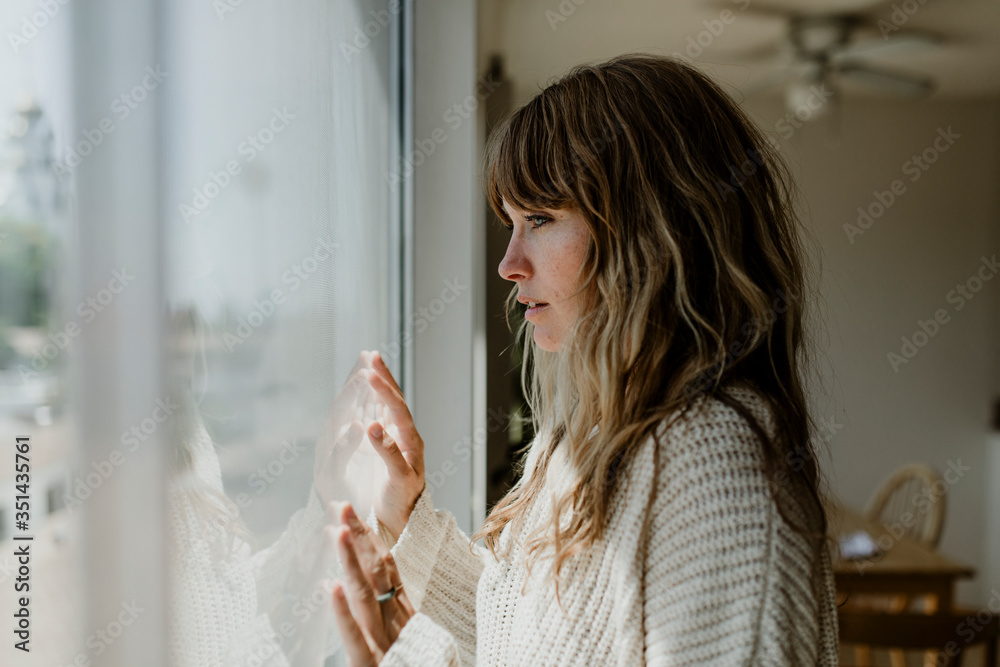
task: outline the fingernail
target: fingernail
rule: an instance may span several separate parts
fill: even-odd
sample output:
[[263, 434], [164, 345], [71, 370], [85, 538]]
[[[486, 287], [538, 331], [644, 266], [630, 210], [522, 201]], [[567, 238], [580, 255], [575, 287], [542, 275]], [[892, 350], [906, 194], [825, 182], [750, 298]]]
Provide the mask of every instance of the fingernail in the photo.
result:
[[346, 504], [345, 514], [349, 520], [353, 521], [359, 519], [350, 504]]
[[371, 431], [372, 436], [377, 439], [381, 439], [383, 436], [383, 430], [380, 425], [376, 423], [373, 427]]

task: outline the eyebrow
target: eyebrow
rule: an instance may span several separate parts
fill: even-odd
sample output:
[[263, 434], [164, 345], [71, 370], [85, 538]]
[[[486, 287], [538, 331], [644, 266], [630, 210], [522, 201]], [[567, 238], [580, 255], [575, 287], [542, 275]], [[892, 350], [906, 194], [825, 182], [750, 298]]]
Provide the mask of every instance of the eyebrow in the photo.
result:
[[555, 216], [559, 209], [537, 208], [531, 209], [525, 209], [518, 214], [524, 217], [529, 217], [533, 215], [538, 215], [538, 214]]

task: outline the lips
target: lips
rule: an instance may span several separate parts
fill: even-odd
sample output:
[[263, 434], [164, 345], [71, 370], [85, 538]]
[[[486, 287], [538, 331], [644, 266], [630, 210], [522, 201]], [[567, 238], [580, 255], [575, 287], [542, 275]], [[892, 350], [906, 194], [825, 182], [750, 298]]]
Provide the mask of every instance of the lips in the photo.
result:
[[527, 305], [529, 309], [533, 308], [537, 306], [544, 306], [549, 304], [546, 302], [541, 302], [540, 300], [524, 296], [520, 296], [517, 300], [521, 303]]
[[526, 319], [531, 317], [538, 313], [548, 306], [548, 304], [539, 304], [528, 308], [525, 314]]

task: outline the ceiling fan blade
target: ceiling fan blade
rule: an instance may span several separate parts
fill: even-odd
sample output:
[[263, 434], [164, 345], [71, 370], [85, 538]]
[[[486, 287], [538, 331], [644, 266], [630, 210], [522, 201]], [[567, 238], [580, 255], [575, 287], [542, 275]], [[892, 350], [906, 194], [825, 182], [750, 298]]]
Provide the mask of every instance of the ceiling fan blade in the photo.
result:
[[793, 51], [785, 41], [777, 41], [745, 49], [733, 50], [720, 50], [716, 52], [719, 58], [723, 60], [741, 63], [758, 62], [762, 61], [791, 62], [793, 57]]
[[843, 76], [860, 83], [879, 88], [891, 93], [907, 97], [917, 97], [925, 95], [933, 91], [934, 85], [932, 78], [917, 75], [905, 74], [868, 66], [856, 63], [841, 63], [836, 70]]
[[702, 5], [718, 10], [729, 9], [735, 12], [744, 12], [761, 16], [766, 16], [784, 19], [801, 12], [786, 5], [766, 2], [761, 2], [758, 0], [709, 0]]
[[889, 37], [885, 39], [875, 38], [849, 44], [835, 53], [837, 59], [850, 58], [857, 56], [888, 56], [913, 52], [922, 49], [934, 47], [944, 43], [944, 38], [936, 33], [909, 31], [904, 34]]
[[775, 70], [771, 70], [755, 80], [749, 85], [741, 88], [741, 92], [748, 98], [756, 95], [765, 91], [782, 85], [793, 79], [796, 75], [795, 71], [791, 68], [786, 67]]

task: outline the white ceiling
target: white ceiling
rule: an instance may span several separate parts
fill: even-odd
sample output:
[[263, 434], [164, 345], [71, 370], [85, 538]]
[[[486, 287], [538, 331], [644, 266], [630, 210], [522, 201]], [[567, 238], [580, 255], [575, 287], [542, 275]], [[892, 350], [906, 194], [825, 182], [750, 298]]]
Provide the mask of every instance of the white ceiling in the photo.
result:
[[[505, 68], [515, 83], [515, 97], [523, 99], [577, 63], [604, 59], [624, 52], [683, 53], [689, 37], [696, 38], [706, 27], [703, 22], [717, 20], [724, 9], [732, 12], [731, 20], [695, 60], [709, 67], [717, 78], [741, 89], [749, 87], [774, 68], [765, 61], [748, 59], [739, 53], [777, 42], [785, 37], [788, 23], [780, 17], [752, 12], [763, 5], [762, 0], [597, 0], [480, 0], [480, 36], [482, 57], [499, 50], [504, 56]], [[889, 2], [865, 0], [768, 0], [767, 5], [801, 13], [860, 12], [870, 16], [873, 28], [879, 18], [891, 22], [894, 4], [917, 8], [894, 36], [910, 28], [933, 31], [945, 37], [945, 43], [895, 55], [874, 55], [866, 60], [869, 64], [932, 77], [937, 86], [933, 96], [1000, 96], [1000, 3], [996, 0], [922, 0], [893, 0]], [[850, 95], [876, 94], [864, 87], [845, 88]], [[867, 36], [882, 39], [877, 30]], [[555, 22], [553, 15], [567, 20]]]

